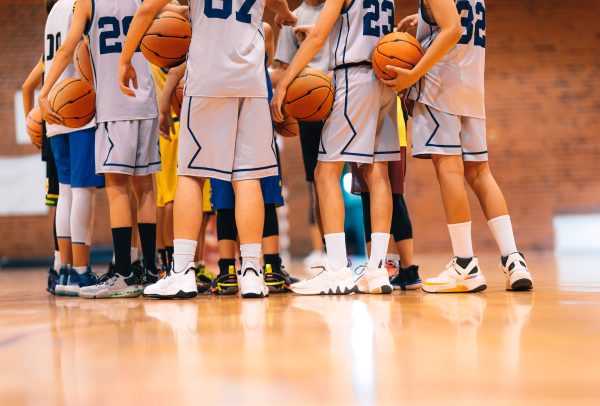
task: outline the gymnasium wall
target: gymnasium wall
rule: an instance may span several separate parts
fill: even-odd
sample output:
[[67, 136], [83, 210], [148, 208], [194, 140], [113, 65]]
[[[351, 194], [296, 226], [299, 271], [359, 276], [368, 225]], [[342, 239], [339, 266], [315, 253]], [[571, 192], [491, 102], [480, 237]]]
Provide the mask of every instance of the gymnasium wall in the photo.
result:
[[[488, 140], [493, 170], [506, 195], [519, 243], [523, 250], [551, 250], [553, 246], [552, 218], [555, 214], [600, 212], [600, 137], [600, 97], [597, 88], [600, 83], [597, 56], [600, 52], [600, 29], [594, 20], [600, 9], [600, 4], [594, 1], [574, 0], [567, 2], [555, 0], [505, 0], [487, 2], [487, 55], [486, 98], [488, 117]], [[42, 0], [22, 0], [18, 2], [1, 0], [0, 15], [0, 103], [0, 158], [36, 154], [34, 146], [16, 144], [15, 135], [14, 95], [41, 54], [45, 13]], [[407, 196], [415, 231], [417, 252], [449, 251], [448, 237], [435, 175], [430, 162], [410, 159], [408, 163]], [[0, 217], [0, 257], [19, 258], [49, 256], [52, 250], [50, 215]], [[304, 255], [311, 249], [306, 228], [308, 217], [308, 189], [305, 183], [298, 139], [286, 139], [283, 155], [284, 181], [289, 192], [290, 226], [293, 254]], [[94, 244], [110, 244], [108, 213], [104, 192], [98, 194]], [[476, 249], [489, 250], [494, 247], [479, 209], [474, 209], [474, 235]], [[397, 2], [397, 17], [416, 12], [417, 0], [401, 0]], [[3, 187], [0, 198], [4, 198], [12, 192]], [[22, 177], [24, 173], [13, 173], [14, 177]]]

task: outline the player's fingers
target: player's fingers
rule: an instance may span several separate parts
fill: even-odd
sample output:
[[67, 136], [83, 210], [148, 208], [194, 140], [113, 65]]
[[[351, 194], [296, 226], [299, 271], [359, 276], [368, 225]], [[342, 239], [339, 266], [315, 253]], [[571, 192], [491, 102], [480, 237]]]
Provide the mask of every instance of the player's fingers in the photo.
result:
[[394, 79], [389, 80], [381, 79], [379, 80], [387, 86], [392, 87], [396, 87], [396, 80]]
[[397, 67], [392, 65], [388, 65], [385, 67], [389, 70], [396, 71], [394, 72], [400, 73], [404, 73], [406, 70], [402, 68]]
[[121, 84], [120, 87], [121, 92], [130, 97], [135, 97], [135, 94], [127, 85]]
[[161, 132], [161, 136], [168, 141], [171, 141], [170, 134], [169, 134], [165, 132]]
[[138, 89], [138, 85], [137, 76], [134, 70], [132, 73], [132, 77], [133, 87], [136, 89]]

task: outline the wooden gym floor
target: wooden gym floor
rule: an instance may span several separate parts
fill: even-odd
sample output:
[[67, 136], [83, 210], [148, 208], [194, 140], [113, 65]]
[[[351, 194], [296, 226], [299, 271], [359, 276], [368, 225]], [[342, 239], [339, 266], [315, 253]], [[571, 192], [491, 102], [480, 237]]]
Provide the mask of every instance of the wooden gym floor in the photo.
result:
[[[52, 297], [43, 292], [46, 273], [40, 270], [0, 271], [0, 405], [193, 404], [361, 405], [382, 404], [539, 404], [547, 405], [600, 404], [600, 264], [600, 257], [568, 254], [560, 261], [553, 255], [528, 257], [536, 281], [534, 293], [505, 293], [502, 275], [498, 273], [495, 255], [482, 257], [482, 265], [490, 286], [486, 293], [469, 295], [427, 295], [420, 291], [396, 293], [390, 296], [303, 297], [283, 294], [263, 300], [202, 296], [190, 301], [154, 301], [142, 299], [94, 300]], [[420, 257], [423, 277], [437, 274], [448, 258], [441, 256]]]

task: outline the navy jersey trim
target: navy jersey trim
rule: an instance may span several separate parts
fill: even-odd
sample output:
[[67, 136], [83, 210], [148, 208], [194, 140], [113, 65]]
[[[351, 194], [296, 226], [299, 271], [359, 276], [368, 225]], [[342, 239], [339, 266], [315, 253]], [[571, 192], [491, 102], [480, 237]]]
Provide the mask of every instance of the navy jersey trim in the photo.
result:
[[341, 14], [347, 14], [350, 10], [354, 4], [355, 2], [355, 0], [352, 0], [348, 5], [347, 7], [343, 7], [342, 5]]
[[440, 127], [439, 123], [433, 114], [433, 113], [428, 105], [424, 104], [424, 106], [430, 115], [434, 122], [436, 126], [434, 130], [428, 140], [426, 141], [425, 146], [437, 147], [446, 148], [462, 148], [462, 146], [460, 145], [451, 145], [435, 144], [431, 142], [437, 133]]
[[423, 20], [428, 24], [432, 26], [437, 26], [436, 22], [428, 20], [428, 19], [425, 12], [424, 4], [424, 0], [420, 0], [419, 11]]
[[151, 166], [160, 165], [162, 161], [155, 162], [151, 162], [146, 165], [132, 165], [116, 163], [108, 163], [109, 158], [112, 151], [115, 145], [110, 136], [108, 129], [108, 123], [105, 121], [104, 125], [108, 140], [110, 144], [110, 147], [105, 160], [103, 163], [103, 166], [114, 167], [123, 167], [133, 169], [140, 169], [147, 168]]
[[95, 0], [91, 0], [91, 14], [90, 18], [87, 23], [85, 28], [84, 33], [87, 35], [90, 31], [91, 30], [94, 19], [95, 13]]

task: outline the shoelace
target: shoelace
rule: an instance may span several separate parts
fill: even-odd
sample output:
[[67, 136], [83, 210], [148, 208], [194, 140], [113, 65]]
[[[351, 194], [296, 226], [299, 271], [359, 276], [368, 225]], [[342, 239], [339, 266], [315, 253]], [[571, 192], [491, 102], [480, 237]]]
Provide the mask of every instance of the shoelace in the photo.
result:
[[326, 272], [326, 268], [323, 266], [314, 266], [310, 268], [313, 269], [321, 269], [321, 271], [315, 274], [315, 275], [308, 279], [308, 280], [312, 280], [318, 277], [323, 273]]

